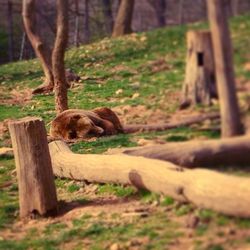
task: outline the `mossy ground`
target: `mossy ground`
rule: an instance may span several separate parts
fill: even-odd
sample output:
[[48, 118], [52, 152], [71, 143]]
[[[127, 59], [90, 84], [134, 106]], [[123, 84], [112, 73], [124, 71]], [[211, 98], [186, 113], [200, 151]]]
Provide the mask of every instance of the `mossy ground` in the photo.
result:
[[[59, 206], [73, 203], [78, 209], [82, 208], [82, 214], [77, 214], [67, 219], [67, 214], [55, 219], [42, 219], [24, 224], [18, 220], [18, 190], [15, 172], [14, 160], [10, 158], [0, 158], [0, 249], [110, 249], [178, 249], [214, 249], [240, 249], [250, 243], [250, 220], [234, 219], [207, 210], [196, 208], [189, 204], [179, 204], [170, 197], [164, 197], [144, 191], [138, 191], [132, 188], [109, 184], [105, 185], [90, 184], [69, 180], [55, 179], [59, 198], [66, 201]], [[137, 105], [142, 105], [151, 110], [160, 110], [170, 116], [177, 113], [178, 99], [174, 96], [179, 92], [184, 76], [186, 47], [185, 46], [185, 32], [191, 28], [206, 28], [207, 24], [196, 24], [188, 26], [182, 26], [155, 30], [147, 33], [134, 34], [116, 39], [105, 39], [99, 42], [67, 51], [66, 65], [82, 77], [82, 81], [69, 91], [69, 107], [74, 108], [91, 109], [101, 106], [114, 107], [129, 105], [136, 109]], [[55, 116], [53, 95], [44, 96], [40, 95], [33, 97], [30, 101], [22, 100], [18, 102], [13, 97], [13, 90], [20, 92], [33, 88], [42, 83], [42, 71], [38, 60], [30, 60], [0, 66], [0, 121], [27, 116], [38, 116], [43, 118], [47, 127], [51, 119]], [[166, 141], [179, 141], [188, 140], [199, 137], [208, 138], [219, 138], [219, 132], [211, 130], [200, 130], [198, 125], [190, 128], [185, 127], [163, 132], [141, 133], [133, 135], [119, 135], [101, 138], [94, 141], [77, 143], [71, 146], [73, 151], [83, 153], [102, 153], [111, 148], [136, 146], [139, 139], [153, 140], [159, 138]], [[236, 78], [243, 85], [250, 82], [250, 72], [243, 67], [250, 59], [248, 49], [250, 42], [250, 15], [235, 18], [230, 22], [234, 47]], [[100, 201], [103, 207], [109, 205], [111, 209], [93, 213], [85, 209], [96, 200]], [[249, 169], [239, 169], [235, 166], [229, 169], [222, 167], [220, 170], [239, 175], [249, 175]], [[10, 146], [10, 140], [7, 131], [1, 139], [1, 146]], [[187, 225], [189, 220], [197, 217], [199, 222], [196, 227], [191, 228]], [[197, 107], [193, 111], [207, 111], [211, 109], [218, 110], [218, 105], [211, 108]], [[116, 206], [121, 203], [128, 204], [130, 212], [124, 211], [123, 207], [117, 210]], [[242, 103], [242, 107], [247, 117], [249, 112]], [[247, 100], [248, 96], [247, 92], [240, 98]], [[112, 203], [105, 202], [111, 199]], [[137, 211], [139, 206], [142, 211]]]

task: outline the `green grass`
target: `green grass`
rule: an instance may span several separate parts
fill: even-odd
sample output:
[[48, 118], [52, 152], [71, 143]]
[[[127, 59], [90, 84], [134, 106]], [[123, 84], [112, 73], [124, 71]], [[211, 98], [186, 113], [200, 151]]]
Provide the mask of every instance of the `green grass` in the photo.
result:
[[130, 196], [134, 194], [135, 194], [136, 190], [132, 187], [125, 187], [120, 185], [108, 184], [104, 184], [106, 185], [101, 185], [99, 186], [97, 194], [112, 194], [117, 196], [118, 197], [125, 197]]
[[[190, 29], [206, 28], [208, 24], [198, 23], [197, 24], [159, 29], [144, 33], [134, 34], [114, 39], [105, 39], [95, 43], [68, 50], [66, 56], [66, 66], [74, 70], [82, 79], [79, 87], [68, 90], [70, 108], [90, 109], [102, 106], [115, 107], [122, 105], [143, 105], [152, 110], [159, 109], [170, 116], [176, 112], [178, 108], [179, 100], [169, 98], [180, 89], [184, 79], [186, 51], [185, 32]], [[223, 229], [232, 224], [238, 230], [250, 230], [250, 221], [246, 219], [234, 219], [204, 209], [200, 210], [189, 204], [179, 204], [172, 198], [163, 196], [143, 190], [137, 191], [133, 188], [125, 186], [112, 184], [98, 185], [95, 193], [97, 197], [115, 196], [122, 200], [135, 199], [139, 200], [143, 206], [154, 207], [155, 211], [147, 217], [124, 217], [120, 214], [111, 212], [96, 217], [86, 214], [78, 218], [73, 218], [69, 223], [59, 222], [49, 224], [42, 228], [37, 227], [29, 230], [21, 239], [15, 240], [0, 238], [0, 249], [61, 249], [69, 243], [71, 249], [80, 249], [87, 244], [89, 249], [109, 249], [112, 244], [118, 243], [122, 249], [129, 249], [128, 243], [132, 240], [144, 241], [148, 239], [141, 249], [171, 249], [171, 245], [176, 240], [181, 240], [183, 236], [183, 230], [181, 222], [191, 215], [195, 215], [199, 217], [200, 222], [193, 232], [193, 245], [197, 245], [197, 249], [204, 249], [204, 238], [210, 234], [226, 237]], [[43, 74], [40, 64], [37, 60], [29, 60], [0, 66], [0, 121], [28, 116], [38, 116], [43, 118], [48, 130], [49, 123], [55, 116], [53, 95], [44, 96], [40, 95], [33, 97], [31, 101], [22, 105], [10, 104], [12, 90], [22, 91], [28, 88], [34, 88], [42, 83]], [[200, 130], [195, 127], [183, 127], [161, 132], [139, 133], [135, 135], [118, 134], [114, 136], [98, 138], [96, 140], [80, 142], [70, 146], [73, 152], [99, 154], [113, 148], [137, 146], [138, 139], [142, 138], [150, 140], [160, 138], [168, 142], [177, 141], [185, 141], [201, 137], [210, 138], [216, 138], [220, 136], [219, 132], [210, 130]], [[14, 158], [1, 158], [0, 163], [0, 185], [12, 182], [9, 186], [0, 189], [0, 230], [13, 230], [13, 223], [18, 220], [18, 190], [16, 178], [14, 172]], [[235, 69], [237, 77], [249, 81], [250, 75], [244, 68], [244, 64], [249, 61], [249, 54], [246, 50], [250, 43], [250, 15], [236, 17], [230, 21], [234, 48], [234, 55]], [[55, 181], [58, 192], [68, 201], [72, 199], [81, 206], [87, 206], [92, 198], [83, 196], [80, 191], [83, 184], [70, 180], [57, 178]], [[162, 60], [166, 66], [165, 70], [154, 71], [151, 65]], [[10, 145], [9, 136], [7, 132], [0, 141], [1, 147]], [[230, 170], [226, 170], [231, 174], [247, 175], [246, 171], [240, 171], [236, 166]], [[211, 110], [218, 110], [218, 106], [210, 108], [198, 107], [193, 109], [205, 112]], [[220, 245], [206, 244], [207, 249], [227, 249]], [[135, 91], [139, 96], [133, 98]], [[213, 229], [220, 228], [219, 233]], [[248, 242], [249, 238], [241, 241]], [[177, 219], [178, 223], [171, 218]]]
[[72, 151], [78, 153], [87, 153], [98, 154], [102, 153], [108, 149], [110, 148], [125, 147], [130, 147], [138, 145], [130, 140], [131, 135], [123, 134], [118, 134], [120, 135], [99, 138], [95, 141], [87, 142], [82, 142], [75, 144], [71, 146]]
[[[41, 232], [35, 228], [30, 229], [26, 237], [19, 241], [5, 240], [0, 240], [0, 249], [25, 249], [29, 248], [36, 249], [59, 249], [59, 247], [71, 241], [75, 242], [73, 250], [78, 245], [83, 244], [81, 240], [88, 239], [90, 240], [89, 249], [102, 249], [114, 243], [119, 243], [119, 245], [125, 247], [128, 241], [132, 239], [139, 241], [145, 237], [149, 237], [150, 239], [149, 249], [159, 249], [164, 246], [165, 246], [173, 239], [180, 237], [183, 234], [177, 230], [177, 225], [168, 221], [168, 219], [161, 213], [145, 219], [142, 223], [135, 224], [127, 222], [118, 222], [121, 218], [119, 215], [114, 224], [110, 224], [105, 216], [103, 220], [96, 221], [93, 217], [88, 217], [84, 216], [78, 219], [74, 219], [71, 226], [62, 223], [50, 224]], [[164, 227], [166, 222], [169, 227]], [[161, 218], [161, 224], [157, 223]]]
[[0, 230], [6, 227], [11, 223], [12, 223], [17, 216], [18, 214], [18, 194], [17, 192], [18, 190], [15, 178], [14, 179], [12, 175], [11, 177], [11, 173], [14, 169], [14, 161], [13, 159], [5, 158], [0, 158], [0, 185], [2, 185], [6, 183], [10, 183], [11, 184], [3, 188], [1, 188], [0, 193]]

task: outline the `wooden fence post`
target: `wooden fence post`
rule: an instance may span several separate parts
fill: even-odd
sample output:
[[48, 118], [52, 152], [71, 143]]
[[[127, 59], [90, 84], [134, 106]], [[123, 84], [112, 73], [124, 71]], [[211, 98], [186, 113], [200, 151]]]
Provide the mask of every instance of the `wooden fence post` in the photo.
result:
[[14, 121], [9, 123], [9, 129], [13, 146], [18, 179], [19, 193], [20, 217], [33, 217], [37, 215], [44, 216], [55, 215], [57, 212], [57, 199], [51, 162], [48, 146], [46, 129], [43, 121], [40, 118], [29, 117]]
[[235, 79], [233, 65], [233, 53], [229, 29], [227, 21], [226, 6], [224, 0], [207, 0], [208, 11], [208, 15], [211, 29], [216, 72], [216, 79], [219, 97], [220, 104], [221, 120], [221, 131], [223, 137], [228, 137], [238, 135], [243, 133], [243, 127], [240, 120], [240, 114], [237, 99], [235, 85]]

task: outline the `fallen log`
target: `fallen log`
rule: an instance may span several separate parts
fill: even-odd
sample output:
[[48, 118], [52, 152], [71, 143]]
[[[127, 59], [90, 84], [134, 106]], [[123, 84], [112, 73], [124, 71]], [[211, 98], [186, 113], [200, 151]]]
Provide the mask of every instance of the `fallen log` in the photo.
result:
[[149, 158], [163, 160], [168, 161], [181, 166], [189, 167], [189, 168], [202, 166], [203, 167], [214, 167], [218, 166], [227, 165], [234, 166], [232, 165], [243, 166], [250, 166], [250, 135], [246, 135], [248, 136], [243, 136], [224, 139], [216, 140], [198, 141], [176, 142], [178, 143], [172, 142], [162, 145], [157, 145], [133, 148], [120, 151], [120, 153], [136, 156], [143, 156]]
[[76, 141], [76, 140], [89, 138], [94, 136], [98, 136], [111, 135], [119, 133], [133, 133], [137, 132], [158, 131], [162, 131], [166, 130], [180, 127], [185, 126], [189, 126], [196, 123], [200, 123], [206, 120], [219, 119], [219, 113], [214, 113], [192, 116], [184, 120], [177, 122], [172, 123], [152, 124], [146, 124], [124, 125], [122, 126], [118, 117], [111, 109], [104, 107], [88, 111], [80, 109], [72, 109], [66, 110], [58, 115], [51, 123], [50, 134], [51, 138], [56, 139], [62, 139], [66, 141]]
[[192, 116], [182, 121], [170, 123], [154, 124], [142, 124], [124, 125], [123, 127], [124, 133], [147, 132], [154, 131], [161, 131], [187, 126], [191, 126], [189, 125], [201, 123], [207, 120], [210, 120], [219, 119], [220, 117], [219, 113], [209, 113], [211, 114], [206, 114], [202, 115]]
[[170, 196], [179, 201], [190, 202], [199, 207], [210, 209], [229, 215], [248, 218], [250, 217], [250, 211], [249, 207], [250, 203], [250, 182], [248, 178], [232, 176], [205, 169], [185, 169], [171, 163], [153, 159], [149, 159], [142, 157], [137, 157], [126, 155], [98, 155], [88, 154], [82, 155], [73, 153], [63, 141], [54, 141], [49, 144], [53, 170], [54, 174], [59, 177], [64, 177], [79, 180], [86, 180], [90, 182], [127, 184], [132, 185], [138, 188], [143, 188], [155, 192]]

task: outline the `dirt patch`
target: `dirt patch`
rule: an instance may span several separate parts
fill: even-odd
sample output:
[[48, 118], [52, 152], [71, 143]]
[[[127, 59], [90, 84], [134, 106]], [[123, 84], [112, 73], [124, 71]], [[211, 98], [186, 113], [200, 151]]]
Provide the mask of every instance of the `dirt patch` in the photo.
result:
[[138, 71], [132, 68], [122, 64], [114, 66], [111, 70], [112, 73], [116, 73], [117, 75], [117, 73], [125, 71], [130, 73], [133, 74], [138, 74]]
[[155, 73], [168, 70], [172, 68], [166, 63], [166, 62], [164, 58], [159, 58], [161, 59], [158, 59], [149, 63], [148, 66], [148, 68], [152, 71], [150, 72]]
[[87, 215], [91, 216], [93, 221], [98, 220], [98, 218], [101, 214], [105, 214], [105, 222], [107, 219], [107, 223], [112, 220], [112, 214], [120, 214], [124, 221], [128, 221], [136, 217], [142, 217], [151, 213], [154, 209], [152, 206], [145, 204], [140, 203], [137, 199], [119, 198], [111, 196], [109, 197], [97, 198], [83, 204], [76, 201], [68, 202], [62, 202], [58, 205], [60, 207], [58, 216], [53, 218], [29, 219], [20, 220], [13, 224], [11, 228], [1, 231], [1, 238], [6, 239], [13, 239], [18, 240], [23, 239], [29, 230], [35, 228], [42, 232], [46, 226], [57, 223], [63, 223], [71, 227], [72, 225], [72, 220], [82, 217], [83, 215]]
[[2, 140], [6, 137], [5, 136], [8, 132], [8, 123], [12, 120], [8, 119], [3, 120], [5, 121], [0, 122], [0, 140]]
[[167, 121], [168, 117], [165, 112], [159, 109], [151, 110], [146, 107], [147, 106], [142, 105], [134, 106], [129, 105], [125, 105], [123, 106], [118, 106], [113, 108], [112, 110], [118, 115], [120, 119], [123, 124], [146, 124], [163, 121]]
[[4, 97], [0, 98], [0, 104], [16, 105], [20, 105], [22, 106], [29, 102], [32, 98], [32, 90], [27, 88], [23, 90], [21, 90], [18, 88], [14, 89], [10, 92], [10, 97], [8, 98]]
[[111, 109], [119, 116], [119, 118], [123, 124], [148, 124], [171, 123], [180, 122], [190, 118], [190, 117], [194, 116], [198, 116], [204, 113], [204, 112], [191, 109], [181, 110], [176, 111], [176, 112], [171, 114], [171, 115], [167, 112], [160, 109], [149, 109], [145, 106], [143, 105], [133, 106], [129, 105], [126, 105], [122, 106], [118, 106]]

